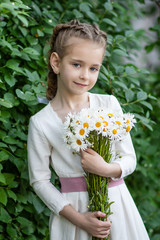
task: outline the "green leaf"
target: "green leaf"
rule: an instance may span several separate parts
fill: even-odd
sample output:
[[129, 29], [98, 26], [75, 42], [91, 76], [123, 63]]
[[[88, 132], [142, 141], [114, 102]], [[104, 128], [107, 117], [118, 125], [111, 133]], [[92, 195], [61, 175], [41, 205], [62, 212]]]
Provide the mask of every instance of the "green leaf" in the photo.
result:
[[40, 81], [40, 78], [37, 72], [38, 71], [34, 71], [33, 73], [32, 71], [32, 74], [34, 78], [35, 81]]
[[37, 196], [33, 195], [34, 196], [33, 199], [33, 204], [38, 214], [41, 214], [39, 213], [43, 212], [44, 208], [44, 204], [43, 203]]
[[148, 96], [146, 92], [142, 91], [139, 91], [137, 94], [137, 99], [139, 100], [143, 100], [147, 99]]
[[133, 30], [129, 30], [125, 32], [125, 36], [128, 38], [130, 38], [134, 36], [134, 31]]
[[41, 30], [37, 29], [37, 32], [39, 37], [43, 37], [44, 36], [44, 32]]
[[21, 227], [21, 231], [26, 234], [29, 235], [33, 233], [35, 228], [32, 222], [27, 219], [23, 217], [17, 217], [16, 219], [19, 223]]
[[102, 64], [100, 72], [101, 70], [106, 76], [109, 75], [107, 68], [103, 65]]
[[145, 101], [141, 101], [140, 103], [145, 106], [151, 110], [153, 110], [153, 108], [151, 104]]
[[4, 173], [5, 178], [6, 180], [6, 184], [10, 187], [12, 184], [15, 177], [15, 175], [10, 173]]
[[0, 162], [3, 161], [8, 160], [8, 156], [9, 157], [8, 153], [7, 153], [4, 151], [0, 151]]
[[25, 94], [25, 100], [27, 101], [31, 101], [36, 100], [36, 98], [33, 93], [29, 92], [30, 91], [26, 91]]
[[2, 173], [0, 173], [0, 182], [4, 184], [6, 184], [6, 180], [4, 174]]
[[6, 66], [7, 67], [13, 70], [18, 72], [23, 73], [22, 69], [19, 67], [19, 61], [14, 59], [11, 59], [7, 61]]
[[127, 55], [126, 51], [120, 49], [117, 49], [113, 50], [113, 52], [114, 53], [121, 56], [128, 56], [128, 53]]
[[9, 111], [4, 111], [2, 110], [0, 114], [0, 116], [4, 117], [2, 118], [7, 118], [7, 119], [11, 117], [11, 115]]
[[8, 223], [12, 221], [12, 219], [10, 215], [8, 213], [4, 208], [1, 208], [0, 211], [0, 221], [5, 222], [3, 223]]
[[[0, 202], [4, 205], [6, 206], [7, 202], [7, 196], [6, 191], [2, 188], [0, 188]], [[0, 174], [1, 174], [1, 173], [0, 172]]]
[[90, 4], [86, 2], [81, 2], [83, 3], [80, 3], [79, 7], [80, 11], [84, 12], [85, 13], [90, 12], [90, 10], [91, 4]]
[[33, 46], [38, 44], [38, 39], [30, 35], [27, 35], [27, 41], [31, 44], [29, 45]]
[[28, 33], [28, 30], [25, 28], [20, 26], [17, 28], [19, 28], [23, 35], [24, 36], [26, 37]]
[[8, 92], [4, 94], [4, 99], [10, 101], [14, 106], [15, 102], [15, 96], [11, 93]]
[[32, 6], [35, 11], [39, 17], [40, 16], [42, 15], [42, 13], [39, 7], [38, 8], [38, 4], [37, 6], [34, 2], [32, 2]]
[[123, 73], [124, 71], [124, 67], [122, 66], [115, 66], [116, 72], [116, 74]]
[[58, 2], [60, 1], [54, 0], [55, 7], [61, 12], [63, 12], [63, 9], [60, 3]]
[[0, 148], [4, 148], [9, 147], [7, 145], [2, 142], [0, 142]]
[[105, 55], [103, 56], [108, 57], [110, 57], [111, 56], [110, 51], [109, 53], [106, 49], [105, 51]]
[[118, 25], [116, 23], [111, 20], [107, 18], [104, 18], [102, 22], [107, 23], [109, 25], [116, 27]]
[[149, 98], [153, 100], [157, 101], [157, 98], [156, 97], [149, 94], [148, 97]]
[[112, 11], [113, 9], [113, 7], [111, 3], [110, 2], [106, 2], [104, 5], [105, 9], [108, 11]]
[[6, 26], [8, 24], [6, 22], [2, 21], [0, 23], [0, 27], [2, 28]]
[[156, 46], [155, 43], [153, 43], [145, 47], [147, 53], [150, 53], [154, 48]]
[[44, 31], [44, 33], [48, 34], [52, 34], [53, 32], [53, 27], [45, 27], [43, 31]]
[[39, 56], [40, 55], [35, 49], [28, 47], [26, 48], [25, 49], [24, 47], [23, 52], [28, 54], [31, 55]]
[[101, 72], [99, 74], [99, 80], [100, 78], [103, 82], [104, 81], [108, 82], [108, 79], [106, 75]]
[[114, 84], [122, 88], [122, 89], [127, 90], [128, 88], [127, 87], [123, 82], [119, 81], [114, 81], [113, 84]]
[[0, 8], [4, 8], [10, 10], [12, 13], [14, 10], [15, 6], [13, 4], [9, 3], [1, 3], [0, 6]]
[[[23, 4], [21, 0], [16, 0], [15, 5], [17, 8], [21, 8], [26, 10], [30, 10], [31, 8], [24, 4]], [[27, 13], [23, 11], [22, 13], [25, 14], [23, 13]]]
[[15, 193], [11, 190], [7, 189], [7, 193], [9, 197], [10, 198], [11, 198], [16, 202], [17, 201], [17, 197]]
[[127, 66], [125, 69], [125, 72], [129, 75], [135, 74], [136, 72], [134, 67], [133, 66], [129, 67], [131, 66]]
[[7, 72], [4, 76], [4, 78], [7, 83], [10, 87], [13, 87], [15, 85], [16, 81], [17, 80], [13, 77], [14, 76], [8, 73]]
[[18, 239], [17, 236], [18, 238], [17, 231], [14, 227], [10, 226], [12, 225], [7, 225], [7, 226], [6, 230], [9, 236], [14, 240], [14, 239]]
[[17, 16], [20, 21], [24, 24], [24, 26], [28, 27], [28, 21], [25, 17], [18, 14]]
[[3, 141], [9, 144], [17, 144], [18, 142], [18, 140], [10, 136], [5, 136], [7, 137], [4, 137]]
[[97, 16], [97, 15], [92, 12], [88, 11], [87, 13], [86, 11], [87, 16], [92, 20], [98, 22], [99, 20]]
[[149, 73], [151, 72], [146, 69], [139, 69], [139, 73], [140, 72], [144, 74], [151, 74]]
[[76, 9], [74, 9], [73, 12], [74, 15], [77, 19], [82, 18], [83, 18], [83, 14]]
[[0, 98], [0, 105], [5, 107], [8, 108], [12, 108], [13, 106], [13, 105], [10, 101]]
[[12, 57], [17, 56], [21, 57], [22, 55], [22, 54], [17, 48], [13, 48], [12, 51], [11, 55]]
[[20, 89], [16, 89], [16, 93], [19, 98], [25, 100], [25, 96], [24, 91], [23, 93]]
[[131, 89], [127, 89], [125, 92], [125, 97], [127, 101], [128, 102], [129, 102], [133, 101], [135, 93], [134, 95], [134, 93]]
[[28, 78], [32, 83], [33, 81], [34, 83], [35, 79], [33, 75], [32, 72], [31, 72], [27, 69], [25, 69], [26, 74]]
[[125, 40], [125, 37], [121, 35], [116, 35], [115, 39], [116, 43], [121, 42]]
[[0, 46], [9, 48], [12, 52], [12, 45], [4, 39], [0, 39]]

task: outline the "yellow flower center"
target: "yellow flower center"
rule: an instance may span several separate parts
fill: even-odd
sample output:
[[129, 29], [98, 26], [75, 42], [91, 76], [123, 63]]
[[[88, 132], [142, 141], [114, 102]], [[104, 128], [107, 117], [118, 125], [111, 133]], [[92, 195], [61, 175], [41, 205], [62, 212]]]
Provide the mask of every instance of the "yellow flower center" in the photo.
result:
[[126, 123], [130, 124], [129, 123], [131, 122], [127, 119]]
[[117, 134], [117, 130], [115, 129], [113, 129], [112, 132], [114, 135]]
[[96, 122], [95, 126], [97, 127], [97, 128], [101, 126], [101, 123], [100, 122]]
[[107, 129], [103, 128], [103, 132], [107, 132]]
[[126, 132], [128, 132], [132, 129], [131, 128], [129, 125], [126, 129]]
[[77, 145], [82, 145], [82, 143], [78, 138], [76, 141]]
[[103, 121], [104, 125], [104, 126], [108, 126], [108, 122], [107, 121]]
[[84, 135], [85, 131], [84, 129], [80, 129], [79, 133], [80, 135]]
[[114, 121], [119, 125], [121, 125], [121, 122], [119, 121]]
[[79, 121], [79, 120], [77, 120], [76, 122], [78, 125]]
[[90, 127], [89, 126], [89, 125], [86, 121], [84, 124], [83, 122], [83, 127], [86, 128]]
[[105, 119], [101, 116], [100, 117], [101, 119]]
[[111, 113], [108, 113], [109, 118], [110, 117], [111, 117], [115, 116]]

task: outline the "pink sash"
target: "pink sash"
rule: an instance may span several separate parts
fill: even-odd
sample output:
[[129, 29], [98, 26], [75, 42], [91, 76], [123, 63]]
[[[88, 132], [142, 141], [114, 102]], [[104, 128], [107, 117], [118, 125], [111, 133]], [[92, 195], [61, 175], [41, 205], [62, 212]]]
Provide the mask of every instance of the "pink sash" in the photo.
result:
[[[87, 191], [87, 184], [84, 177], [83, 176], [81, 177], [60, 177], [59, 180], [60, 178], [61, 188], [61, 192], [63, 193], [76, 192], [80, 192]], [[121, 179], [115, 181], [114, 182], [111, 178], [108, 185], [109, 188], [117, 186], [124, 183], [124, 181], [125, 180]]]

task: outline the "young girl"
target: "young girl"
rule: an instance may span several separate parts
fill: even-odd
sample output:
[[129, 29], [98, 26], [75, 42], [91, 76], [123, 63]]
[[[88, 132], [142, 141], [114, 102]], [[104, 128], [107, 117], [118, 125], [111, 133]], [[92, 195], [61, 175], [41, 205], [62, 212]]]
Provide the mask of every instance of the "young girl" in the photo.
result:
[[[51, 48], [49, 52], [49, 69], [47, 95], [49, 101], [48, 105], [30, 119], [28, 142], [28, 152], [30, 183], [38, 195], [51, 211], [50, 222], [50, 240], [89, 240], [93, 236], [103, 239], [110, 234], [110, 239], [115, 240], [148, 240], [149, 238], [137, 209], [123, 180], [123, 178], [132, 173], [136, 166], [136, 159], [134, 150], [130, 136], [124, 140], [112, 146], [115, 153], [120, 153], [121, 157], [113, 157], [112, 162], [108, 164], [95, 151], [88, 149], [81, 153], [81, 157], [73, 155], [71, 150], [66, 147], [63, 138], [63, 124], [66, 115], [70, 112], [78, 112], [83, 108], [93, 108], [99, 106], [109, 107], [114, 112], [123, 113], [117, 99], [113, 96], [96, 94], [92, 94], [88, 92], [95, 84], [97, 80], [99, 71], [103, 60], [107, 38], [106, 34], [95, 25], [90, 25], [74, 20], [67, 24], [59, 24], [54, 28], [51, 40]], [[91, 172], [103, 176], [110, 177], [112, 181], [109, 187], [109, 199], [115, 203], [111, 205], [113, 213], [108, 219], [104, 212], [88, 212], [88, 196], [86, 184], [83, 176], [85, 171]], [[61, 182], [61, 192], [56, 189], [50, 181], [51, 176], [50, 165], [55, 171], [59, 177]], [[98, 217], [106, 217], [106, 221], [100, 221]]]

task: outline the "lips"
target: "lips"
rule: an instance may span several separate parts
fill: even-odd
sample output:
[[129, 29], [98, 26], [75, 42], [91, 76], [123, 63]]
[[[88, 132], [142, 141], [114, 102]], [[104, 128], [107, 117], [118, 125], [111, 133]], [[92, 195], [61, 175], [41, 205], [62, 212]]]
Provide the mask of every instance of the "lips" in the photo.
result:
[[77, 86], [83, 87], [87, 87], [89, 85], [85, 84], [74, 82]]

